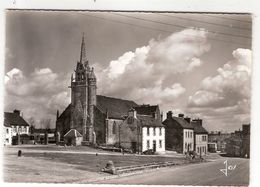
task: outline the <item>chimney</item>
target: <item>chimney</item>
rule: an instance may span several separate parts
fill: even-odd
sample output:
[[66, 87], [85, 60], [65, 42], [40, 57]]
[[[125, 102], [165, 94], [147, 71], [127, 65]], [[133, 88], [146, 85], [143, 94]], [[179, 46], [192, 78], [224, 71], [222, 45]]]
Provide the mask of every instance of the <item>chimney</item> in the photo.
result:
[[20, 117], [20, 110], [15, 109], [13, 112], [15, 114], [19, 115]]
[[167, 114], [167, 119], [171, 119], [172, 117], [172, 111], [168, 111]]
[[187, 117], [183, 118], [189, 123], [191, 122], [191, 118]]
[[179, 116], [177, 117], [183, 118], [184, 116], [185, 115], [181, 113], [177, 115]]
[[202, 126], [202, 119], [198, 119], [200, 118], [196, 119], [193, 119], [193, 120], [196, 124], [200, 124], [198, 125]]
[[128, 112], [128, 116], [132, 116], [131, 117], [137, 118], [136, 114], [136, 110], [133, 108], [131, 108]]

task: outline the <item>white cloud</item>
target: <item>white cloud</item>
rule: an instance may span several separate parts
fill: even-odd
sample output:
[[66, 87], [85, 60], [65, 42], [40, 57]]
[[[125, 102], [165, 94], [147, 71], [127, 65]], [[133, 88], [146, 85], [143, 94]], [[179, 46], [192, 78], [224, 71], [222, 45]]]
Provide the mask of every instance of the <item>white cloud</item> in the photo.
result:
[[[187, 111], [192, 112], [199, 114], [206, 119], [214, 118], [217, 116], [219, 117], [218, 121], [224, 120], [227, 115], [231, 120], [233, 116], [233, 121], [229, 121], [228, 123], [239, 123], [236, 125], [241, 125], [241, 123], [249, 123], [250, 118], [251, 86], [251, 51], [248, 49], [240, 49], [240, 48], [233, 51], [233, 55], [234, 59], [230, 61], [223, 65], [223, 67], [217, 69], [217, 75], [212, 77], [206, 77], [201, 83], [199, 90], [193, 95], [189, 97], [189, 102], [188, 106]], [[221, 125], [229, 125], [222, 122]]]
[[197, 107], [223, 107], [237, 105], [241, 101], [245, 99], [247, 100], [250, 99], [251, 72], [251, 54], [250, 50], [246, 49], [236, 49], [233, 53], [234, 60], [227, 63], [221, 68], [217, 68], [218, 75], [211, 77], [206, 77], [202, 82], [199, 90], [194, 95], [190, 97], [189, 102], [190, 106]]
[[200, 66], [202, 63], [200, 56], [210, 50], [210, 46], [207, 42], [207, 33], [205, 30], [193, 29], [187, 29], [171, 35], [163, 39], [156, 40], [152, 39], [147, 46], [136, 48], [135, 51], [130, 51], [125, 53], [116, 60], [111, 61], [109, 65], [105, 70], [97, 71], [99, 93], [110, 96], [131, 99], [142, 103], [146, 102], [148, 103], [161, 104], [161, 107], [170, 101], [173, 101], [184, 93], [186, 90], [182, 85], [172, 78], [172, 76], [181, 73], [186, 73], [191, 71], [195, 68]]
[[18, 69], [14, 68], [5, 75], [5, 111], [11, 111], [16, 108], [22, 110], [25, 118], [34, 117], [38, 121], [42, 118], [51, 118], [54, 126], [54, 120], [56, 112], [58, 109], [62, 110], [68, 105], [70, 100], [69, 95], [69, 91], [67, 87], [69, 79], [69, 76], [53, 73], [51, 69], [47, 68], [39, 69], [35, 69], [29, 76], [24, 76], [22, 71]]

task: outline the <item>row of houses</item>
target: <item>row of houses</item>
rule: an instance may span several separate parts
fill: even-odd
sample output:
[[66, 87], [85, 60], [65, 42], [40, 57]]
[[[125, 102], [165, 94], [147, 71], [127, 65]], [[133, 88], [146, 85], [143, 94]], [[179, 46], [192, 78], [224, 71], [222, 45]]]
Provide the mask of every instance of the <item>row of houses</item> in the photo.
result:
[[6, 145], [30, 144], [34, 144], [36, 143], [41, 144], [50, 142], [55, 143], [55, 134], [56, 130], [54, 129], [37, 129], [32, 126], [29, 125], [26, 121], [21, 114], [20, 110], [15, 110], [12, 112], [4, 112], [4, 118], [3, 139], [3, 144]]
[[[123, 120], [117, 119], [109, 119], [107, 115], [106, 138], [106, 142], [105, 146], [110, 146], [132, 150], [134, 152], [140, 153], [149, 150], [160, 153], [165, 152], [165, 149], [175, 151], [184, 154], [191, 151], [195, 151], [199, 155], [206, 155], [208, 148], [207, 144], [208, 140], [208, 132], [202, 125], [202, 119], [195, 119], [185, 118], [183, 113], [177, 116], [173, 116], [171, 111], [167, 113], [167, 117], [163, 122], [158, 105], [141, 105], [132, 108], [128, 111], [127, 115], [125, 115]], [[75, 129], [70, 129], [64, 136], [63, 142], [75, 145], [82, 145], [83, 136]]]
[[[171, 111], [167, 113], [167, 117], [163, 122], [158, 105], [142, 105], [131, 108], [128, 112], [128, 114], [124, 116], [124, 120], [107, 120], [108, 125], [106, 130], [108, 135], [107, 138], [107, 145], [128, 149], [140, 153], [151, 149], [154, 152], [164, 152], [166, 149], [175, 151], [179, 153], [185, 153], [191, 151], [196, 151], [198, 155], [203, 155], [207, 154], [207, 150], [208, 132], [203, 128], [201, 119], [190, 119], [181, 114], [177, 116], [173, 116]], [[32, 127], [29, 128], [29, 124], [25, 121], [18, 110], [14, 110], [14, 112], [5, 112], [4, 119], [4, 145], [19, 144], [13, 140], [16, 139], [17, 135], [33, 135], [34, 142], [44, 142], [46, 131], [53, 141], [57, 139], [61, 139], [61, 137], [55, 137], [55, 130], [35, 129]], [[63, 140], [67, 145], [81, 145], [83, 136], [75, 129], [71, 129], [64, 135]]]

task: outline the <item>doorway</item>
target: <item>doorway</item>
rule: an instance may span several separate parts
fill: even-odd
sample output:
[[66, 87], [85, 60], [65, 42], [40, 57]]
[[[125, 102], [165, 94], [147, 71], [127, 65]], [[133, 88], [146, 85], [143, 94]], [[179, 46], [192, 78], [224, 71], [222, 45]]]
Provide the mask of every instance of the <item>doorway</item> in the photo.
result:
[[153, 152], [156, 152], [156, 140], [153, 140]]
[[137, 149], [137, 142], [131, 142], [131, 145], [133, 153], [136, 153]]

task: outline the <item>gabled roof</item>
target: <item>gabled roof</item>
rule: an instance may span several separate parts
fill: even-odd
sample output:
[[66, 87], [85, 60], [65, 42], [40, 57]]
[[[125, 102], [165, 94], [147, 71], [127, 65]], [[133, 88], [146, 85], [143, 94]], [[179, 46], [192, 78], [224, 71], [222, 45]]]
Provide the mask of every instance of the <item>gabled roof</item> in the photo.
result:
[[189, 129], [193, 129], [193, 126], [184, 119], [185, 118], [179, 117], [173, 117], [174, 120], [178, 122], [181, 126], [182, 128]]
[[82, 137], [82, 135], [75, 129], [71, 129], [63, 136], [66, 137], [74, 137], [74, 138], [78, 137]]
[[62, 113], [58, 118], [58, 119], [62, 118], [61, 119], [69, 115], [70, 115], [71, 106], [71, 102]]
[[4, 126], [8, 127], [15, 126], [29, 126], [29, 124], [22, 118], [24, 117], [22, 117], [16, 113], [6, 112], [4, 112]]
[[55, 133], [56, 129], [42, 129], [43, 128], [39, 129], [35, 129], [37, 128], [33, 129], [33, 133], [45, 133], [46, 131], [47, 130], [48, 133]]
[[194, 133], [199, 134], [208, 134], [208, 131], [201, 125], [197, 123], [192, 121], [191, 123], [194, 128]]
[[158, 105], [141, 105], [133, 108], [136, 110], [137, 114], [144, 115], [151, 115], [155, 113], [157, 111]]
[[141, 126], [154, 127], [164, 127], [164, 126], [159, 119], [156, 119], [150, 116], [144, 115], [137, 115], [137, 118], [140, 122]]
[[108, 116], [109, 118], [122, 119], [123, 117], [124, 116], [128, 114], [129, 109], [138, 106], [135, 102], [130, 100], [126, 100], [115, 98], [99, 95], [97, 95], [97, 108], [103, 112], [104, 113], [108, 112]]
[[162, 122], [165, 126], [169, 127], [172, 126], [176, 128], [189, 129], [194, 129], [192, 125], [185, 120], [184, 118], [180, 117], [170, 117], [172, 118], [168, 118]]

